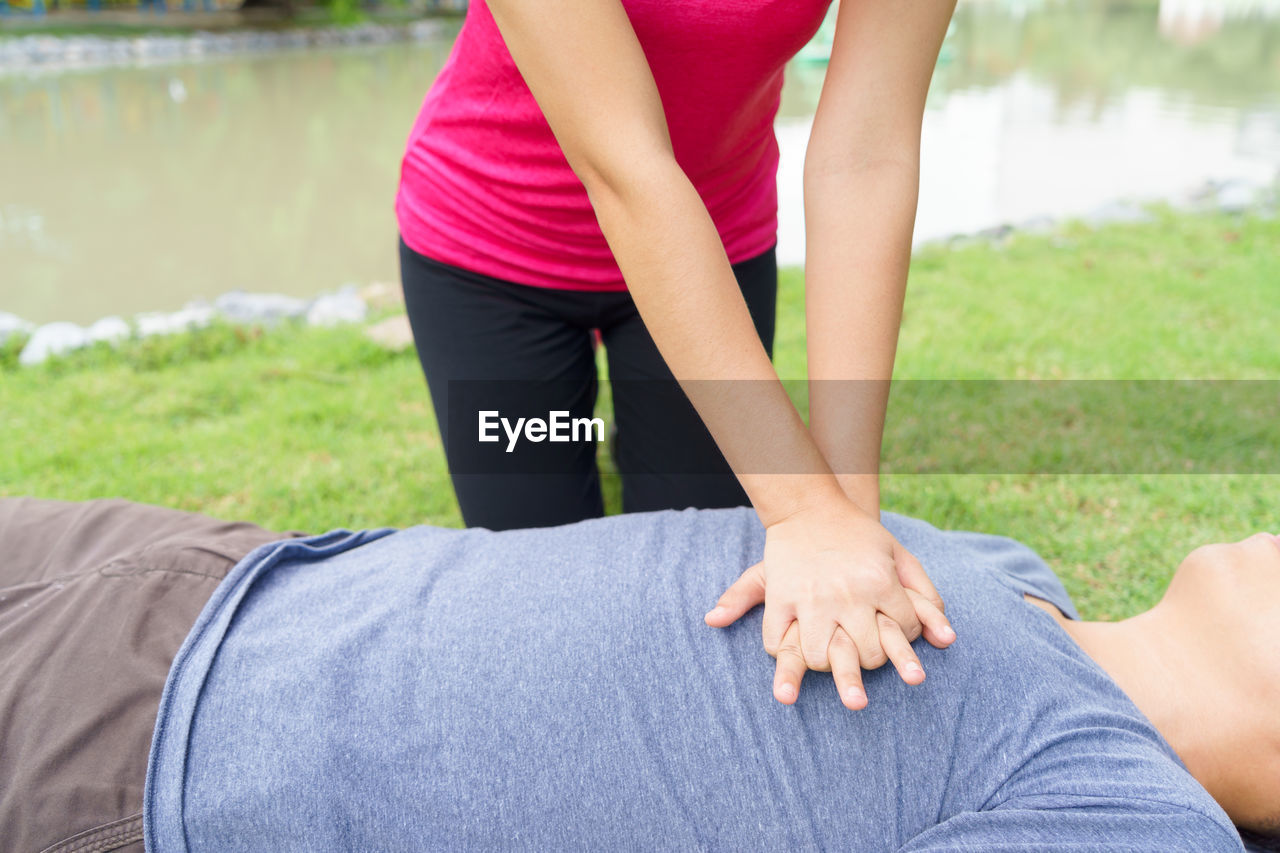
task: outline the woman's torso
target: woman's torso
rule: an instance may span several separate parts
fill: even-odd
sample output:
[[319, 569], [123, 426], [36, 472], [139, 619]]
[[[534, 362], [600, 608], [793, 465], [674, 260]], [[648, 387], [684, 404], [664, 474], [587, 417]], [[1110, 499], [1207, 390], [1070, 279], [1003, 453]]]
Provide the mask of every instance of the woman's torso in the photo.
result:
[[[450, 57], [428, 93], [410, 135], [403, 163], [396, 209], [402, 235], [410, 248], [438, 260], [512, 282], [572, 289], [623, 289], [622, 277], [599, 228], [584, 188], [571, 169], [505, 46], [485, 2], [474, 0]], [[817, 30], [831, 0], [686, 0], [677, 4], [652, 0], [623, 0], [663, 101], [675, 156], [706, 204], [732, 263], [766, 251], [776, 240], [776, 171], [779, 154], [772, 129], [782, 87], [784, 65]]]

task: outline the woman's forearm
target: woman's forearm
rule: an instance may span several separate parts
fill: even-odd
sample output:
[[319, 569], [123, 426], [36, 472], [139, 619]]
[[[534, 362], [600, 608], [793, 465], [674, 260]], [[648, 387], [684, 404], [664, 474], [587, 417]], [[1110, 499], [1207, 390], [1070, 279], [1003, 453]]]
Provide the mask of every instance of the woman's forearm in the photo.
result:
[[878, 469], [884, 420], [902, 310], [918, 191], [921, 126], [927, 91], [956, 0], [904, 4], [885, 0], [840, 4], [830, 61], [805, 158], [806, 286], [811, 432], [848, 493], [866, 512], [878, 511]]
[[756, 332], [718, 234], [697, 192], [674, 160], [657, 158], [641, 167], [607, 177], [603, 171], [584, 170], [584, 181], [602, 228], [639, 311], [662, 356], [699, 413], [766, 525], [819, 501], [838, 496], [841, 489], [783, 387]]
[[865, 511], [875, 514], [879, 508], [879, 464], [885, 416], [903, 306], [918, 189], [918, 164], [909, 157], [807, 172], [805, 190], [807, 245], [806, 268], [806, 313], [809, 380], [810, 428], [813, 438], [849, 496]]

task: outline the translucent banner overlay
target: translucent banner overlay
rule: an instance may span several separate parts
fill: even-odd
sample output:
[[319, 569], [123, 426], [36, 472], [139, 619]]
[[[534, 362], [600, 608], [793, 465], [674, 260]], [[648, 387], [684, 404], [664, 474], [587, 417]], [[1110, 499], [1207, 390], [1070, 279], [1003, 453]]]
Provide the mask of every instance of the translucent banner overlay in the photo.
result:
[[[898, 380], [892, 381], [783, 381], [785, 392], [807, 421], [811, 410], [836, 422], [823, 425], [823, 432], [855, 442], [859, 417], [889, 393], [880, 470], [884, 473], [966, 474], [1280, 474], [1280, 380]], [[776, 383], [698, 380], [680, 385], [670, 381], [591, 382], [491, 380], [456, 380], [448, 383], [445, 441], [454, 474], [562, 474], [585, 455], [608, 452], [614, 419], [598, 397], [681, 418], [693, 411], [689, 399], [722, 407], [723, 420], [747, 430], [766, 430], [763, 445], [768, 446], [767, 424], [785, 422], [767, 414], [777, 400]], [[645, 460], [644, 474], [722, 474], [727, 471], [723, 457], [672, 444], [659, 460]], [[766, 451], [740, 465], [739, 473], [801, 473]], [[843, 470], [835, 463], [835, 474], [871, 473], [863, 470]]]

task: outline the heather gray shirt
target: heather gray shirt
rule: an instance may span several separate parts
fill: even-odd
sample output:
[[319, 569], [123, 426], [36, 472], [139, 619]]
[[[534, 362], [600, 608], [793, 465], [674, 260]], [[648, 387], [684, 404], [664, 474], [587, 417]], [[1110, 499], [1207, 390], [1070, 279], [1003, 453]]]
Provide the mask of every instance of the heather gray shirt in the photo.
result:
[[830, 675], [809, 673], [795, 707], [771, 699], [773, 662], [760, 647], [760, 608], [726, 631], [705, 627], [701, 617], [728, 584], [762, 555], [764, 533], [751, 509], [640, 513], [549, 529], [502, 532], [429, 528], [334, 534], [266, 546], [248, 557], [223, 583], [175, 660], [160, 712], [148, 775], [145, 817], [149, 851], [530, 850], [957, 850], [1240, 850], [1231, 823], [1136, 707], [1045, 613], [1022, 599], [1029, 592], [1076, 616], [1061, 585], [1034, 552], [1006, 538], [938, 530], [922, 522], [885, 513], [885, 525], [921, 560], [945, 598], [959, 639], [946, 651], [915, 643], [929, 676], [923, 686], [907, 687], [888, 667], [866, 675], [869, 709], [852, 713], [839, 704]]

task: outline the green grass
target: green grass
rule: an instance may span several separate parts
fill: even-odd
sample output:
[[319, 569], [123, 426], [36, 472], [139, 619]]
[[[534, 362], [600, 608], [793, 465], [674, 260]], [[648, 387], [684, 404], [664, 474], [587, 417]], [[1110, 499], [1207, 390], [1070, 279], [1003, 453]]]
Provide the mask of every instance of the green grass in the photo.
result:
[[[16, 367], [16, 344], [0, 347], [0, 494], [72, 499], [118, 496], [230, 518], [246, 518], [276, 529], [460, 524], [424, 383], [413, 353], [389, 354], [366, 340], [359, 328], [256, 330], [217, 326], [195, 334], [130, 343], [119, 352], [100, 347], [31, 370]], [[1164, 214], [1156, 223], [1099, 229], [1071, 225], [1052, 235], [1014, 237], [1003, 246], [927, 247], [914, 260], [896, 373], [899, 378], [1280, 379], [1280, 223], [1273, 219]], [[1028, 542], [1054, 564], [1083, 611], [1093, 617], [1121, 617], [1152, 604], [1180, 559], [1197, 544], [1240, 538], [1261, 529], [1280, 529], [1280, 475], [960, 475], [895, 473], [884, 477], [884, 506], [944, 526], [999, 532]], [[804, 377], [803, 286], [800, 271], [786, 270], [781, 279], [776, 362], [784, 379]], [[930, 431], [927, 410], [908, 425], [890, 427], [889, 447], [911, 445], [911, 429]], [[607, 503], [616, 512], [620, 484], [603, 457]], [[1042, 427], [1042, 423], [1008, 423], [1014, 431]]]

